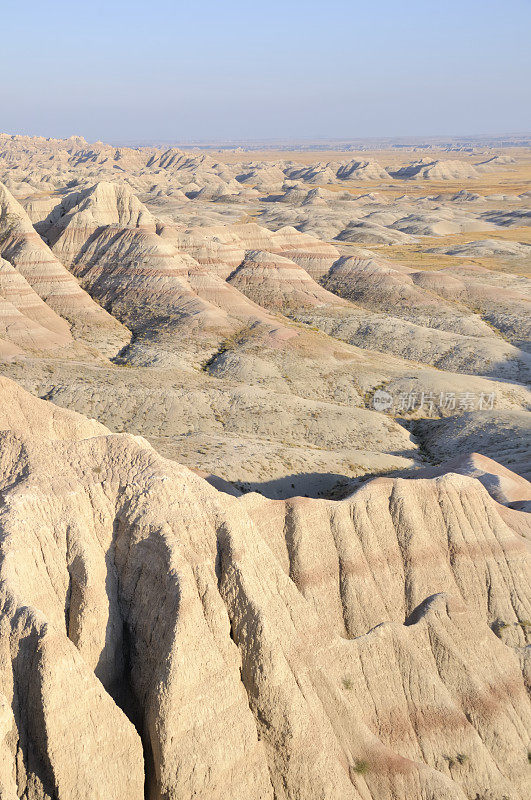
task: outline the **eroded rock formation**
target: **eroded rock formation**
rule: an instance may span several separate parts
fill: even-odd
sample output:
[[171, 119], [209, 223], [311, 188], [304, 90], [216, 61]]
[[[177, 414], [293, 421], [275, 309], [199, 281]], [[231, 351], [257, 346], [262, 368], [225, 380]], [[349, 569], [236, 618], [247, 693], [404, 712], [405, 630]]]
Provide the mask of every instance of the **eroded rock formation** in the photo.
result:
[[522, 800], [528, 793], [528, 749], [531, 708], [526, 693], [524, 647], [530, 632], [528, 549], [522, 512], [499, 506], [477, 479], [455, 474], [419, 480], [376, 479], [341, 502], [299, 498], [276, 502], [252, 493], [238, 498], [218, 491], [188, 469], [159, 456], [143, 438], [109, 433], [103, 426], [31, 397], [4, 379], [0, 417], [0, 587], [0, 793], [3, 798], [141, 800], [145, 781], [149, 800], [222, 798], [331, 800], [488, 798]]

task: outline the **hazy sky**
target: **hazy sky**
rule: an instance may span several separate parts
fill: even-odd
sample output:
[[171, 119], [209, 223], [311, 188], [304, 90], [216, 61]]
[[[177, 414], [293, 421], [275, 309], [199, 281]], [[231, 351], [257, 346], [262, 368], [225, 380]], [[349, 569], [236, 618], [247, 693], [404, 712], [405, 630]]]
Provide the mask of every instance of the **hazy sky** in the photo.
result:
[[1, 131], [58, 136], [80, 134], [91, 140], [126, 141], [347, 137], [525, 132], [531, 130], [531, 0], [324, 0], [194, 0], [112, 0], [81, 3], [76, 0], [3, 1], [2, 10], [0, 121]]

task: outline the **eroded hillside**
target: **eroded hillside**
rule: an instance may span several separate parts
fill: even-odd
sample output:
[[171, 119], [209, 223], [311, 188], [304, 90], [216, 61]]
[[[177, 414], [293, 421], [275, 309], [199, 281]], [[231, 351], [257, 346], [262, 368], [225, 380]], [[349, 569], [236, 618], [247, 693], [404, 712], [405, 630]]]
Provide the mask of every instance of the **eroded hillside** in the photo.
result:
[[343, 501], [308, 500], [274, 501], [253, 494], [231, 498], [182, 466], [160, 457], [144, 439], [107, 433], [102, 426], [27, 395], [11, 381], [1, 381], [0, 446], [2, 487], [0, 572], [2, 589], [0, 698], [2, 707], [0, 791], [5, 798], [102, 797], [131, 800], [144, 797], [144, 769], [149, 798], [405, 798], [526, 797], [528, 788], [528, 735], [531, 716], [526, 690], [525, 642], [530, 632], [528, 553], [523, 513], [497, 504], [478, 480], [453, 473], [432, 479], [376, 479]]
[[79, 137], [57, 140], [0, 135], [0, 798], [8, 800], [235, 800], [523, 800], [530, 795], [530, 714], [529, 473], [529, 151], [412, 152], [308, 153], [213, 153], [91, 145]]
[[[489, 454], [509, 467], [525, 468], [525, 424], [517, 427], [518, 453], [503, 432], [528, 405], [529, 352], [528, 229], [527, 156], [435, 154], [412, 166], [382, 154], [375, 158], [334, 158], [325, 163], [311, 162], [311, 155], [248, 161], [176, 150], [114, 148], [81, 140], [47, 140], [3, 136], [1, 153], [0, 294], [3, 309], [0, 342], [5, 372], [35, 394], [99, 419], [113, 430], [142, 434], [164, 454], [200, 470], [272, 496], [328, 494], [364, 475], [405, 469], [440, 459], [441, 443], [431, 447], [440, 417], [464, 456], [489, 411]], [[392, 397], [392, 406], [382, 410], [374, 405], [374, 393], [383, 390]]]

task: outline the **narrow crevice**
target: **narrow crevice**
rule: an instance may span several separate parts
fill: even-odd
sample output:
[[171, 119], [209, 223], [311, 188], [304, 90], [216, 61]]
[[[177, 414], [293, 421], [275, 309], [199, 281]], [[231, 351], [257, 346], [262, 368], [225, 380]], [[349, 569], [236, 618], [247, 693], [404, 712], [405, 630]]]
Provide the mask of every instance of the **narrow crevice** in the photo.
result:
[[120, 675], [113, 686], [106, 690], [134, 727], [140, 739], [143, 752], [144, 774], [144, 799], [149, 800], [153, 795], [153, 789], [156, 784], [153, 752], [145, 718], [145, 710], [135, 691], [132, 675], [135, 661], [135, 637], [124, 608], [118, 568], [115, 561], [116, 547], [116, 541], [123, 532], [121, 528], [121, 521], [118, 517], [114, 522], [113, 543], [108, 554], [109, 558], [108, 569], [113, 569], [116, 576], [116, 589], [122, 622], [121, 650], [122, 662]]
[[133, 687], [132, 678], [133, 659], [132, 654], [134, 647], [133, 638], [128, 624], [124, 621], [122, 638], [123, 668], [122, 677], [114, 691], [110, 693], [116, 703], [136, 729], [142, 744], [144, 760], [144, 794], [145, 800], [149, 800], [150, 790], [154, 784], [155, 774], [153, 754], [150, 740], [146, 728], [144, 710], [139, 702]]
[[70, 629], [70, 609], [72, 590], [72, 577], [69, 570], [69, 576], [68, 585], [65, 598], [65, 607], [64, 609], [66, 634], [69, 639], [70, 637], [69, 633]]

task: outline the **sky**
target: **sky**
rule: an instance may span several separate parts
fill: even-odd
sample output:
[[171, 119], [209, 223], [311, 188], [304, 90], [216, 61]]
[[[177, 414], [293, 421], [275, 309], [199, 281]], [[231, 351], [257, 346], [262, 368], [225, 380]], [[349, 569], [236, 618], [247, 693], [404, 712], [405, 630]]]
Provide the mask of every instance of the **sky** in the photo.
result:
[[525, 133], [531, 131], [531, 0], [364, 0], [266, 0], [156, 0], [28, 1], [2, 0], [0, 131], [58, 137], [77, 135], [117, 143], [383, 137]]

